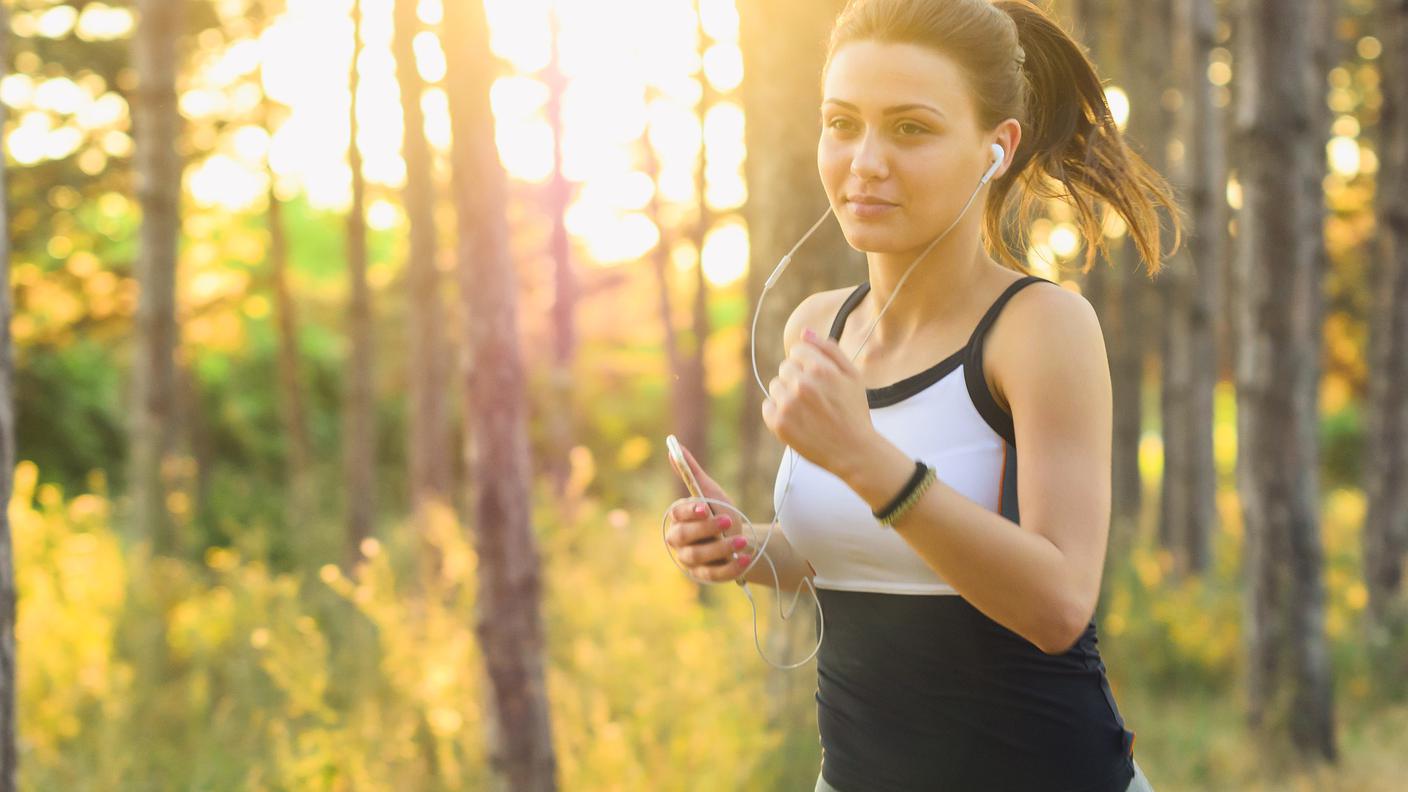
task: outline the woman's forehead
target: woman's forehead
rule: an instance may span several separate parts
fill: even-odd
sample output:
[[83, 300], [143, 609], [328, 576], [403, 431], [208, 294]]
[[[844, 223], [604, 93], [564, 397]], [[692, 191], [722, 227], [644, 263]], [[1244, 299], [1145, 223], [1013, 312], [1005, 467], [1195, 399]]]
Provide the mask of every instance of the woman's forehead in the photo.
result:
[[823, 103], [834, 100], [858, 107], [861, 112], [882, 112], [892, 107], [914, 104], [931, 105], [948, 117], [965, 114], [967, 104], [966, 87], [956, 62], [938, 51], [921, 45], [866, 41], [845, 44], [833, 54], [824, 81]]

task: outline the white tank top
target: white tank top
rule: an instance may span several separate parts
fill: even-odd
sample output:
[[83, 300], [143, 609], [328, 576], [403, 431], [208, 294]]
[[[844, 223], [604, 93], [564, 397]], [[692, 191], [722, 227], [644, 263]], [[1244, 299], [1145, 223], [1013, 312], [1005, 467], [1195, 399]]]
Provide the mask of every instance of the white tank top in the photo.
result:
[[[1017, 458], [1011, 416], [999, 407], [989, 392], [981, 368], [983, 338], [1005, 304], [1020, 288], [1048, 280], [1030, 275], [1011, 284], [985, 313], [964, 347], [924, 371], [887, 386], [867, 389], [871, 418], [876, 431], [907, 454], [933, 468], [939, 480], [986, 508], [1019, 522], [1016, 488]], [[837, 477], [788, 449], [779, 465], [773, 504], [786, 538], [816, 570], [814, 582], [819, 589], [921, 595], [958, 594], [894, 530], [878, 525], [868, 504]], [[838, 341], [848, 316], [870, 287], [864, 281], [846, 298], [833, 323], [829, 337]], [[788, 472], [795, 461], [789, 493], [782, 503]]]

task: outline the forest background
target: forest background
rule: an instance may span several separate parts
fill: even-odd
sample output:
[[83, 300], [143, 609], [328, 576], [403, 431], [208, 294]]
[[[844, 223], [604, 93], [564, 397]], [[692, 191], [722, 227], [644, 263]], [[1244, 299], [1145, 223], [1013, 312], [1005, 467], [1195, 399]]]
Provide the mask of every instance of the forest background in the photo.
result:
[[[755, 653], [749, 603], [734, 587], [698, 587], [671, 564], [658, 532], [663, 511], [684, 492], [663, 454], [672, 431], [752, 515], [767, 514], [780, 447], [762, 426], [748, 353], [748, 327], [765, 275], [825, 206], [814, 163], [821, 45], [839, 0], [11, 0], [0, 6], [7, 298], [0, 302], [0, 491], [9, 501], [0, 548], [0, 790], [810, 789], [819, 763], [812, 666], [776, 672]], [[1158, 790], [1391, 790], [1408, 772], [1408, 632], [1402, 574], [1408, 541], [1408, 5], [1387, 0], [1065, 0], [1048, 5], [1097, 63], [1117, 123], [1137, 150], [1178, 186], [1189, 234], [1157, 280], [1141, 275], [1118, 217], [1105, 226], [1115, 254], [1087, 270], [1069, 206], [1048, 200], [1024, 240], [1028, 270], [1086, 295], [1102, 317], [1115, 387], [1114, 514], [1098, 619], [1102, 655], [1141, 765]], [[804, 249], [765, 305], [758, 327], [759, 372], [777, 370], [783, 320], [806, 293], [859, 283], [865, 261], [829, 226]], [[782, 624], [764, 595], [758, 628], [771, 657], [795, 657], [815, 640], [807, 618]]]

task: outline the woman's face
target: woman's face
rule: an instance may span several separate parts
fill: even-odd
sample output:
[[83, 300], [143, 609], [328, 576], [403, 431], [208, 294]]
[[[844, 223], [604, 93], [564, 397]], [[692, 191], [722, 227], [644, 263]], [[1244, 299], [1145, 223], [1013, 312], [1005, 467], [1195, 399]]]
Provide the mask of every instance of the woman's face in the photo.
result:
[[[859, 251], [900, 253], [925, 246], [954, 221], [992, 162], [991, 143], [1003, 139], [979, 130], [967, 85], [956, 63], [944, 54], [919, 45], [858, 41], [843, 45], [833, 56], [825, 76], [818, 155], [820, 177], [847, 241]], [[982, 211], [979, 201], [968, 212]]]

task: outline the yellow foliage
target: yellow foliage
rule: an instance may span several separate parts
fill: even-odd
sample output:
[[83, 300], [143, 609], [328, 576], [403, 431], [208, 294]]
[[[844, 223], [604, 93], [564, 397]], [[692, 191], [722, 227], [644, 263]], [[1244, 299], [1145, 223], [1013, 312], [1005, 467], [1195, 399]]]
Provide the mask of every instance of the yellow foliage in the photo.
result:
[[[486, 745], [492, 697], [479, 644], [478, 559], [467, 530], [447, 507], [432, 507], [420, 523], [395, 526], [362, 544], [360, 560], [348, 571], [328, 562], [307, 575], [274, 571], [248, 553], [213, 546], [196, 562], [151, 556], [143, 543], [125, 549], [112, 527], [112, 507], [96, 477], [93, 492], [67, 498], [28, 462], [17, 466], [11, 512], [19, 587], [20, 713], [29, 788], [209, 788], [226, 778], [231, 788], [348, 790], [371, 789], [481, 789], [487, 784]], [[798, 729], [814, 730], [812, 685], [801, 684], [778, 706], [769, 687], [780, 678], [755, 653], [749, 602], [733, 584], [711, 587], [707, 605], [661, 546], [659, 514], [606, 505], [581, 496], [568, 513], [559, 513], [542, 483], [535, 493], [533, 518], [540, 544], [546, 686], [561, 786], [566, 789], [746, 788], [780, 788], [779, 759]], [[1102, 629], [1115, 659], [1112, 685], [1137, 672], [1153, 682], [1201, 680], [1209, 690], [1231, 690], [1241, 660], [1241, 533], [1235, 493], [1222, 492], [1218, 508], [1228, 520], [1214, 538], [1216, 563], [1207, 576], [1177, 577], [1168, 551], [1138, 542], [1108, 578]], [[1324, 511], [1327, 601], [1326, 622], [1347, 696], [1361, 702], [1373, 694], [1370, 667], [1351, 652], [1367, 598], [1355, 562], [1364, 508], [1362, 492], [1330, 492]], [[772, 592], [755, 586], [762, 641], [777, 627]], [[583, 448], [573, 456], [579, 481], [590, 481], [591, 456]], [[1213, 773], [1227, 758], [1207, 755]], [[1138, 711], [1124, 708], [1137, 729]]]
[[111, 650], [127, 586], [125, 562], [115, 537], [106, 530], [107, 505], [88, 496], [64, 505], [59, 490], [51, 485], [37, 486], [38, 470], [32, 462], [21, 461], [15, 470], [13, 495], [9, 505], [18, 601], [15, 636], [22, 657], [17, 670], [20, 693], [20, 733], [38, 761], [61, 761], [63, 744], [81, 732], [85, 721], [107, 696], [121, 694], [127, 672]]

